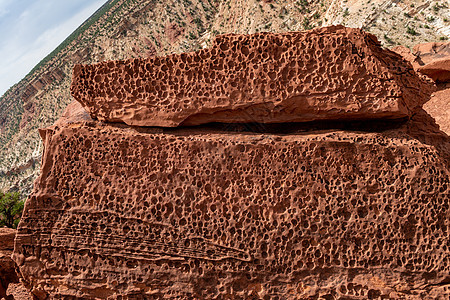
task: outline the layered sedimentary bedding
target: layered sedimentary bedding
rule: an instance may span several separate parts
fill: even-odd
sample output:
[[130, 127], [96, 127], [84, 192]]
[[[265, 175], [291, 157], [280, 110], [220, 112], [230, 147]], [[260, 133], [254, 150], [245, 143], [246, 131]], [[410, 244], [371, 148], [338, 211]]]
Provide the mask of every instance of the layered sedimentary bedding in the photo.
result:
[[431, 93], [430, 85], [413, 71], [412, 67], [393, 52], [381, 48], [375, 36], [356, 29], [334, 26], [305, 32], [293, 32], [280, 34], [262, 33], [251, 35], [228, 34], [217, 37], [211, 48], [190, 53], [176, 54], [168, 56], [76, 66], [71, 90], [75, 99], [82, 103], [94, 118], [112, 122], [124, 122], [129, 125], [146, 126], [162, 126], [193, 125], [211, 122], [223, 122], [227, 123], [246, 122], [275, 123], [346, 119], [404, 118], [410, 116], [415, 108], [421, 106]]
[[[355, 115], [351, 105], [342, 111], [331, 109], [339, 100], [330, 94], [329, 101], [293, 101], [300, 112], [315, 104], [320, 112], [326, 107], [344, 119], [334, 122], [267, 124], [206, 124], [201, 126], [170, 128], [129, 126], [125, 124], [100, 122], [94, 119], [122, 121], [134, 124], [154, 118], [154, 125], [198, 124], [209, 119], [196, 113], [201, 105], [223, 109], [212, 97], [203, 102], [191, 94], [190, 103], [179, 102], [181, 118], [166, 108], [173, 102], [147, 105], [144, 98], [136, 99], [136, 107], [153, 107], [152, 115], [126, 114], [127, 118], [106, 118], [122, 105], [131, 113], [123, 98], [97, 98], [87, 91], [95, 102], [80, 102], [89, 109], [90, 117], [76, 102], [69, 106], [66, 115], [54, 125], [40, 131], [45, 147], [40, 176], [26, 205], [16, 238], [14, 258], [24, 282], [37, 298], [100, 298], [159, 299], [163, 298], [194, 299], [393, 299], [447, 298], [450, 294], [449, 207], [450, 185], [450, 139], [420, 107], [433, 87], [409, 70], [410, 64], [398, 59], [407, 69], [399, 81], [387, 80], [385, 84], [399, 85], [397, 91], [412, 91], [411, 82], [422, 84], [425, 92], [397, 102], [412, 110], [409, 120], [387, 120], [386, 112], [395, 106], [393, 102], [373, 98], [377, 89], [358, 94], [368, 120], [350, 121]], [[356, 30], [335, 27], [311, 32], [310, 39], [331, 36], [333, 31], [360, 34], [361, 39], [354, 37], [356, 51], [365, 59], [389, 61], [398, 57], [388, 51], [384, 59], [368, 56], [364, 49], [372, 37]], [[85, 91], [104, 88], [90, 75], [81, 80], [81, 75], [98, 66], [75, 69], [74, 96], [84, 83]], [[243, 118], [251, 111], [231, 109], [229, 121], [256, 121]], [[377, 84], [377, 77], [364, 77], [353, 86]], [[111, 75], [116, 73], [123, 62], [111, 63]], [[236, 42], [237, 48], [254, 36], [244, 36]], [[255, 109], [256, 119], [276, 123], [274, 118], [265, 120]], [[276, 115], [279, 111], [267, 105], [264, 109]], [[252, 106], [256, 98], [240, 99]], [[243, 83], [250, 74], [237, 77]], [[138, 71], [129, 77], [143, 78]], [[383, 52], [374, 46], [372, 54]], [[309, 61], [299, 56], [295, 61]]]

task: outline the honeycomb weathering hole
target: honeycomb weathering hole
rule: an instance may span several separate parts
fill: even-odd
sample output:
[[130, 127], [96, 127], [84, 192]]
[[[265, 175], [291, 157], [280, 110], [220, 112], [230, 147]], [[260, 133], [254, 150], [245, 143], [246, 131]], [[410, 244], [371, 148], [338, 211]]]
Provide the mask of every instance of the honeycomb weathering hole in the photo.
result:
[[[428, 98], [433, 87], [396, 54], [380, 48], [374, 37], [359, 30], [337, 26], [299, 33], [218, 36], [212, 48], [190, 53], [145, 59], [111, 62], [75, 67], [72, 93], [85, 107], [89, 115], [75, 101], [54, 126], [39, 130], [44, 143], [41, 173], [27, 202], [16, 236], [13, 257], [22, 280], [37, 298], [222, 299], [360, 299], [448, 298], [449, 246], [450, 142], [420, 107]], [[101, 122], [97, 120], [128, 123], [124, 124]]]
[[278, 135], [179, 130], [168, 133], [139, 132], [130, 128], [113, 127], [105, 124], [47, 128], [43, 171], [29, 200], [16, 238], [15, 259], [27, 284], [54, 297], [78, 294], [85, 297], [132, 295], [131, 290], [141, 295], [205, 298], [256, 295], [268, 297], [291, 294], [285, 290], [289, 285], [299, 297], [330, 293], [337, 297], [396, 297], [395, 285], [400, 282], [412, 290], [418, 281], [435, 288], [448, 274], [449, 168], [436, 150], [417, 141], [375, 133], [336, 132], [296, 135]]
[[76, 65], [71, 88], [72, 94], [89, 112], [93, 118], [113, 122], [124, 122], [129, 125], [174, 127], [180, 125], [195, 125], [212, 122], [237, 123], [254, 122], [265, 123], [301, 122], [317, 120], [356, 119], [392, 119], [408, 117], [418, 107], [428, 100], [434, 86], [416, 74], [409, 63], [393, 52], [381, 48], [375, 37], [358, 29], [352, 29], [339, 26], [333, 26], [305, 32], [275, 33], [261, 33], [250, 35], [227, 34], [217, 37], [211, 48], [189, 53], [175, 54], [169, 56], [104, 62], [93, 65]]

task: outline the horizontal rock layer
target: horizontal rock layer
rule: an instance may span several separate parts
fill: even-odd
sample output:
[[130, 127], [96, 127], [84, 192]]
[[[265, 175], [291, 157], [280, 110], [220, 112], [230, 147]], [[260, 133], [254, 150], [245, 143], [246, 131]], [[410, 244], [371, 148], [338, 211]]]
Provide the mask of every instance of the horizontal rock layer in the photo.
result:
[[243, 35], [228, 34], [219, 36], [215, 39], [211, 48], [190, 53], [176, 54], [164, 57], [104, 62], [93, 65], [76, 65], [71, 90], [73, 97], [85, 107], [93, 118], [111, 122], [124, 122], [129, 125], [174, 127], [180, 125], [194, 125], [212, 122], [239, 123], [246, 122], [272, 123], [320, 120], [394, 118], [402, 118], [410, 116], [414, 110], [428, 100], [433, 87], [414, 72], [410, 64], [391, 51], [382, 49], [374, 36], [357, 29], [352, 29], [339, 26], [334, 26], [303, 32], [295, 32], [278, 34], [266, 33]]
[[41, 174], [29, 199], [17, 234], [14, 257], [24, 281], [38, 297], [92, 297], [103, 298], [119, 296], [152, 298], [238, 299], [262, 298], [303, 299], [308, 297], [368, 299], [448, 296], [447, 280], [450, 269], [448, 248], [450, 175], [448, 162], [435, 147], [423, 143], [400, 131], [392, 130], [381, 133], [358, 133], [333, 130], [285, 135], [229, 132], [210, 129], [148, 129], [119, 126], [67, 122], [60, 127], [52, 127], [41, 131], [45, 146]]

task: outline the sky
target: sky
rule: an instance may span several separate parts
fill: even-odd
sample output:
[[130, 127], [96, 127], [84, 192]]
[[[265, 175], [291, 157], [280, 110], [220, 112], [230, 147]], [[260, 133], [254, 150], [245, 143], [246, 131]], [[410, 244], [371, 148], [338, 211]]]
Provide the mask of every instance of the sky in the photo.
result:
[[108, 0], [0, 0], [0, 96], [4, 94], [8, 88], [18, 82], [36, 65], [46, 56], [55, 49], [58, 45]]

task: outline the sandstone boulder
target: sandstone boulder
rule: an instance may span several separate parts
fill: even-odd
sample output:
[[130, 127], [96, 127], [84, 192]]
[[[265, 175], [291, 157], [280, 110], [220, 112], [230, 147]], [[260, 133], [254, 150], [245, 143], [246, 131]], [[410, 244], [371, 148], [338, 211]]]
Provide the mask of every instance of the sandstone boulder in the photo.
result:
[[450, 43], [426, 43], [417, 45], [413, 49], [413, 51], [403, 46], [397, 46], [391, 49], [395, 52], [399, 54], [413, 65], [414, 69], [438, 82], [450, 82]]
[[428, 76], [437, 82], [437, 90], [432, 95], [429, 102], [424, 104], [424, 109], [435, 119], [441, 130], [450, 135], [450, 48], [450, 43], [427, 43], [425, 44], [420, 44], [415, 46], [412, 53], [408, 48], [401, 46], [395, 46], [392, 50], [400, 55], [412, 64], [417, 71]]
[[412, 294], [418, 298], [448, 295], [445, 284], [449, 271], [449, 251], [448, 246], [450, 177], [448, 154], [448, 137], [429, 129], [423, 132], [427, 139], [436, 134], [444, 147], [440, 149], [409, 134], [410, 122], [398, 128], [380, 132], [358, 132], [328, 129], [314, 132], [292, 131], [288, 134], [239, 132], [214, 128], [175, 129], [134, 128], [90, 122], [70, 124], [43, 130], [45, 149], [41, 174], [27, 203], [16, 241], [15, 260], [28, 287], [40, 298], [51, 297], [111, 298], [119, 296], [149, 298], [269, 298], [279, 294], [284, 300], [331, 295], [356, 299], [407, 298]]
[[[255, 36], [222, 36], [211, 50], [149, 61], [117, 62], [75, 69], [72, 91], [92, 115], [92, 120], [75, 102], [56, 125], [40, 130], [44, 145], [41, 173], [27, 202], [19, 227], [13, 256], [24, 284], [38, 298], [135, 299], [447, 299], [450, 295], [448, 283], [450, 253], [449, 249], [450, 139], [421, 107], [429, 95], [430, 85], [412, 70], [410, 64], [388, 51], [380, 51], [372, 36], [357, 30], [334, 27], [311, 32], [318, 52], [317, 62], [329, 68], [326, 44], [334, 33], [343, 42], [332, 50], [347, 63], [336, 65], [336, 78], [328, 83], [339, 85], [350, 96], [345, 99], [318, 91], [318, 85], [303, 85], [307, 106], [342, 119], [301, 123], [264, 124], [292, 119], [297, 112], [266, 106], [267, 117], [254, 107], [261, 104], [258, 97], [237, 99], [247, 107], [224, 108], [231, 100], [223, 103], [213, 97], [196, 98], [197, 89], [191, 89], [187, 103], [163, 98], [182, 80], [189, 70], [175, 64], [165, 69], [161, 62], [184, 58], [194, 64], [196, 55], [216, 50], [215, 56], [225, 59], [245, 48], [259, 56], [258, 47], [250, 43]], [[141, 82], [128, 87], [133, 78], [145, 78], [146, 74], [161, 74], [171, 80], [154, 86], [157, 91], [151, 99]], [[100, 122], [96, 119], [143, 125], [174, 126], [214, 121], [224, 122], [191, 127], [140, 127], [117, 123]], [[132, 104], [123, 102], [124, 89], [134, 90], [144, 88]], [[228, 78], [215, 83], [230, 89], [230, 78], [244, 78], [227, 73], [232, 66], [216, 71]], [[352, 83], [337, 79], [358, 67], [365, 69]], [[260, 53], [268, 60], [252, 66], [268, 67], [276, 62], [269, 51]], [[303, 41], [308, 39], [307, 34], [278, 34], [279, 39], [296, 37]], [[235, 64], [252, 65], [248, 57], [235, 55]], [[296, 63], [313, 63], [312, 54], [295, 59]], [[218, 50], [228, 39], [229, 56]], [[100, 71], [117, 81], [108, 87], [108, 76], [96, 78]], [[352, 96], [365, 104], [356, 109], [351, 103]], [[276, 35], [268, 35], [262, 42], [272, 41], [276, 50]], [[279, 52], [285, 63], [291, 62], [289, 52]], [[149, 66], [149, 70], [133, 69], [130, 65]], [[277, 105], [286, 105], [288, 97], [280, 97]], [[211, 117], [198, 113], [208, 107]], [[226, 124], [256, 120], [262, 123]], [[283, 95], [281, 83], [274, 91]], [[401, 116], [409, 116], [408, 120], [391, 120]], [[174, 104], [180, 105], [174, 111], [167, 108]], [[201, 88], [198, 78], [193, 83], [196, 88]], [[390, 98], [392, 87], [399, 93]], [[108, 98], [112, 90], [120, 96]], [[369, 62], [362, 67], [355, 62]], [[369, 90], [353, 90], [365, 86]], [[160, 71], [151, 71], [159, 64]]]
[[433, 61], [425, 65], [418, 67], [418, 71], [428, 76], [437, 82], [450, 82], [450, 55], [446, 58], [445, 58], [438, 60]]
[[247, 122], [271, 123], [300, 122], [316, 120], [403, 118], [411, 116], [413, 111], [429, 99], [433, 86], [415, 74], [410, 64], [402, 60], [400, 56], [388, 50], [382, 49], [375, 36], [358, 29], [352, 29], [339, 26], [333, 26], [305, 32], [295, 32], [278, 34], [264, 33], [249, 35], [230, 34], [217, 36], [211, 48], [190, 53], [176, 54], [165, 57], [104, 62], [93, 65], [77, 65], [74, 70], [71, 94], [83, 105], [93, 118], [111, 122], [123, 122], [129, 125], [174, 127], [180, 125], [195, 125], [212, 122], [238, 123]]
[[9, 283], [15, 283], [19, 282], [15, 270], [15, 265], [11, 257], [14, 247], [14, 241], [16, 230], [8, 228], [0, 228], [0, 298], [11, 299], [7, 295], [7, 291]]
[[448, 58], [450, 55], [450, 42], [433, 42], [431, 43], [427, 43], [419, 44], [414, 47], [412, 52], [417, 58], [419, 65], [425, 65], [441, 59]]
[[443, 84], [438, 86], [439, 90], [433, 93], [429, 101], [424, 105], [424, 109], [434, 118], [437, 124], [439, 124], [441, 130], [450, 136], [450, 83], [446, 83], [448, 84]]

